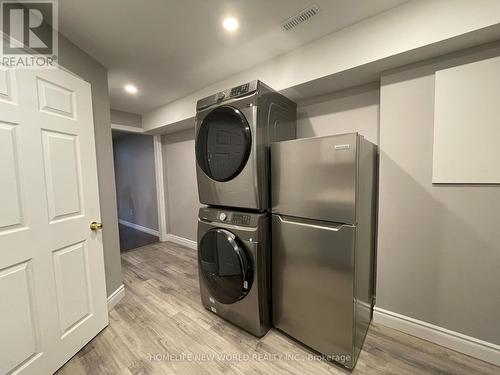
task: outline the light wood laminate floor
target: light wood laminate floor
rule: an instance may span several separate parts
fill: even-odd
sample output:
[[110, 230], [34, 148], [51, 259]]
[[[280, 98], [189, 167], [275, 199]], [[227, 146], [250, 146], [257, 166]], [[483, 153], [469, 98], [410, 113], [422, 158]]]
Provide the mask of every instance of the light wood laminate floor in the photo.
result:
[[[61, 369], [57, 374], [234, 374], [349, 374], [335, 364], [317, 360], [308, 360], [310, 352], [299, 344], [275, 330], [271, 330], [264, 338], [258, 339], [230, 324], [203, 308], [200, 301], [195, 251], [172, 243], [158, 243], [123, 253], [122, 258], [126, 296], [110, 314], [110, 324]], [[353, 374], [500, 374], [500, 368], [388, 328], [372, 324]]]

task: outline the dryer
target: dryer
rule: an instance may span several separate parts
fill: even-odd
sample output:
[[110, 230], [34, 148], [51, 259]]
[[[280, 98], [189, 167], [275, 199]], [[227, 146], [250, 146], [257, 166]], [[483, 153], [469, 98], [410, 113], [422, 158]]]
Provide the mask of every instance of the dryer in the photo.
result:
[[198, 101], [196, 117], [196, 139], [195, 143], [199, 199], [202, 204], [230, 207], [262, 211], [270, 209], [270, 197], [269, 146], [271, 142], [296, 139], [296, 104], [259, 81], [253, 81], [215, 94]]
[[202, 304], [209, 310], [258, 337], [264, 336], [270, 328], [271, 321], [270, 308], [270, 242], [269, 238], [270, 222], [269, 213], [253, 213], [216, 208], [204, 208], [199, 209], [198, 234], [198, 262], [199, 278]]

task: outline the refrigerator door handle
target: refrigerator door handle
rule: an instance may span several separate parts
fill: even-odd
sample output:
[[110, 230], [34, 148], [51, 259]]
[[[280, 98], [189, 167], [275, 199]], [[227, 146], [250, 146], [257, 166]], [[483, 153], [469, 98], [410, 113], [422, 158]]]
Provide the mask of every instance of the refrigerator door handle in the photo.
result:
[[302, 221], [298, 221], [287, 219], [280, 215], [276, 215], [279, 219], [281, 222], [295, 225], [307, 227], [311, 228], [315, 228], [337, 232], [341, 230], [344, 227], [352, 227], [354, 226], [343, 224], [336, 224], [338, 225], [330, 224], [320, 225], [308, 223]]

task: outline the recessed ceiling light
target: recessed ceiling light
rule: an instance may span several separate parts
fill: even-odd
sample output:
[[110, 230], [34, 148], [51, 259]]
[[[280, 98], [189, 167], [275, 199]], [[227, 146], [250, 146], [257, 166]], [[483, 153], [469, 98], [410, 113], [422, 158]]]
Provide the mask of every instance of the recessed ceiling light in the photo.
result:
[[232, 32], [238, 29], [239, 23], [237, 19], [233, 17], [228, 17], [224, 19], [223, 24], [224, 28], [228, 31]]
[[131, 84], [126, 84], [124, 88], [127, 93], [132, 94], [136, 94], [138, 91], [137, 87], [135, 85]]

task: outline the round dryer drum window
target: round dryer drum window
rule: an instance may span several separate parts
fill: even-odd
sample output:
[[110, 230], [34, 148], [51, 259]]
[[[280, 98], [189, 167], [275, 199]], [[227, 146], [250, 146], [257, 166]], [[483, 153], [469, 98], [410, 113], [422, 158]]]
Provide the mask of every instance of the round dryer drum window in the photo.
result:
[[250, 289], [253, 276], [252, 261], [240, 240], [232, 233], [223, 229], [212, 229], [205, 234], [200, 243], [198, 254], [200, 273], [204, 283], [212, 296], [219, 302], [225, 304], [231, 304], [245, 297]]
[[250, 127], [245, 117], [238, 109], [228, 106], [221, 106], [211, 111], [203, 120], [199, 129], [196, 144], [196, 156], [198, 164], [207, 176], [216, 181], [223, 182], [228, 181], [236, 177], [243, 169], [249, 157], [251, 149], [251, 132]]

